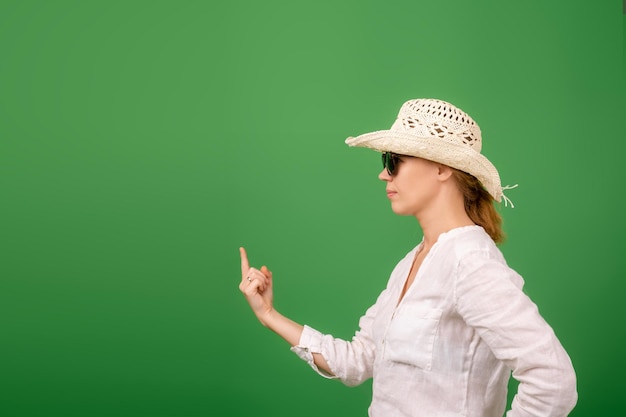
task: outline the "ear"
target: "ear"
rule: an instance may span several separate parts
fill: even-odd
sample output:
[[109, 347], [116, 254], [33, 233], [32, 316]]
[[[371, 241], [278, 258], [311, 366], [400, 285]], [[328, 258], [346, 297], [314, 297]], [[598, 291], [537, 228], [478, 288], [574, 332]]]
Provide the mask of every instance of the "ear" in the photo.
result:
[[452, 168], [444, 164], [438, 164], [438, 179], [441, 181], [446, 181], [452, 176], [453, 172]]

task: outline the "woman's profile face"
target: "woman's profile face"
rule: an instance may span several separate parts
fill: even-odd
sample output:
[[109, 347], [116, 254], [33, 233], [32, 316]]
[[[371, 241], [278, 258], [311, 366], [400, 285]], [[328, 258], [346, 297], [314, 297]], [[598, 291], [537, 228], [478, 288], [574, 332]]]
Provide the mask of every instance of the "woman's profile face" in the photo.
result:
[[417, 216], [423, 209], [427, 208], [440, 187], [441, 183], [438, 179], [440, 164], [431, 161], [416, 157], [404, 156], [399, 156], [399, 161], [393, 175], [391, 175], [385, 167], [377, 177], [386, 183], [386, 188], [387, 196], [391, 203], [391, 207], [395, 214]]

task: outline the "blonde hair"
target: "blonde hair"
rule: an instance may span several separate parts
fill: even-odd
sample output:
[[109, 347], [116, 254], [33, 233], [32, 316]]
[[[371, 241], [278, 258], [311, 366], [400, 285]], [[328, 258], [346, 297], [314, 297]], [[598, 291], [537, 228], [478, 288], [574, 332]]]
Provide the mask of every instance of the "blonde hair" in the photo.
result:
[[465, 211], [473, 222], [483, 228], [493, 240], [496, 243], [502, 243], [506, 237], [502, 229], [502, 217], [497, 211], [494, 205], [494, 199], [486, 190], [478, 179], [472, 175], [457, 169], [453, 169], [453, 176], [458, 186], [464, 197], [464, 203]]

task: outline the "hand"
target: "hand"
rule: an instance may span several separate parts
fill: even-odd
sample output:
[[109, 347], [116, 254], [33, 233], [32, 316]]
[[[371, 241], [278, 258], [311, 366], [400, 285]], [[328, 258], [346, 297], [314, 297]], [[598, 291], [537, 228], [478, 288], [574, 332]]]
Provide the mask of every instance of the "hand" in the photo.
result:
[[249, 266], [246, 250], [241, 246], [240, 250], [242, 278], [239, 288], [246, 298], [257, 318], [264, 324], [264, 318], [272, 312], [273, 308], [273, 288], [272, 273], [266, 266], [262, 266], [260, 270]]

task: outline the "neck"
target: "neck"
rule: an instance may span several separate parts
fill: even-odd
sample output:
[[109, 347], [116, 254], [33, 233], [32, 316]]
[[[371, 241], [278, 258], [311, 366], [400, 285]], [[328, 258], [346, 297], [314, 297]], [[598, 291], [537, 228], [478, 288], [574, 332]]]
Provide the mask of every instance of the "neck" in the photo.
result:
[[443, 199], [441, 204], [434, 204], [419, 213], [415, 214], [423, 233], [423, 238], [424, 248], [428, 250], [435, 244], [441, 234], [460, 227], [476, 225], [469, 217], [465, 211], [462, 197], [453, 199]]

